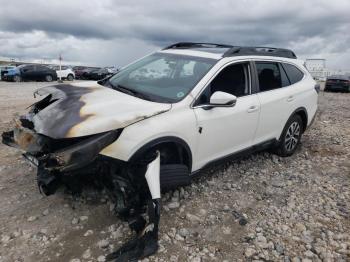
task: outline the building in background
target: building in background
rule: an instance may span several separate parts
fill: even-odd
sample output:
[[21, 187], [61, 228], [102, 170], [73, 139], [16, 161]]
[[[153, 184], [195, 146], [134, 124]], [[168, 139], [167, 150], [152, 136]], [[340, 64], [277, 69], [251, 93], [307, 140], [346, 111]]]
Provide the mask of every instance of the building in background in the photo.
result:
[[325, 80], [328, 75], [327, 76], [326, 64], [326, 60], [324, 59], [306, 59], [305, 65], [308, 70], [315, 80]]
[[330, 69], [326, 67], [326, 60], [324, 59], [319, 58], [313, 59], [315, 58], [311, 59], [306, 59], [305, 64], [306, 67], [314, 79], [318, 80], [325, 81], [327, 77], [335, 75], [350, 75], [350, 70]]

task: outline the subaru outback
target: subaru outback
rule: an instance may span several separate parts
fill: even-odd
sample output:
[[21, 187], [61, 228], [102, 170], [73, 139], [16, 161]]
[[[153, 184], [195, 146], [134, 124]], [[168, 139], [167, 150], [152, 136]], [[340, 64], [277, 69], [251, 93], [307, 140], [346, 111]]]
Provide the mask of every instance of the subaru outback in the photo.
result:
[[[30, 107], [30, 111], [15, 121], [17, 126], [12, 130], [3, 133], [3, 143], [21, 149], [24, 153], [24, 157], [37, 167], [37, 180], [40, 191], [48, 195], [53, 193], [61, 183], [72, 189], [89, 177], [99, 178], [110, 193], [116, 204], [115, 208], [120, 217], [128, 221], [131, 229], [137, 231], [137, 236], [107, 258], [125, 261], [145, 257], [157, 251], [161, 191], [179, 186], [187, 185], [193, 175], [197, 174], [207, 166], [220, 160], [271, 147], [279, 156], [291, 156], [297, 149], [303, 133], [311, 124], [317, 109], [318, 90], [312, 77], [291, 50], [265, 47], [244, 47], [216, 44], [184, 42], [172, 45], [132, 63], [113, 75], [97, 82], [53, 85], [36, 90], [35, 95], [43, 98]], [[148, 215], [148, 223], [143, 215], [146, 211]]]

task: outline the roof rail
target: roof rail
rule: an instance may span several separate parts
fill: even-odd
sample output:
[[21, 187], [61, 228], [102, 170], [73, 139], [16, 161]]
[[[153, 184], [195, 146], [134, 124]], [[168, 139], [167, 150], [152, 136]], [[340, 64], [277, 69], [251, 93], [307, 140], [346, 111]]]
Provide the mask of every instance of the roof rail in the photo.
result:
[[223, 44], [209, 43], [184, 42], [179, 42], [163, 48], [163, 50], [170, 49], [179, 49], [202, 48], [230, 48], [224, 53], [223, 53], [222, 57], [239, 56], [255, 55], [258, 56], [273, 56], [289, 58], [295, 59], [297, 58], [294, 52], [288, 49], [268, 47], [259, 47], [239, 46], [235, 46]]
[[211, 43], [204, 43], [186, 42], [179, 42], [163, 48], [163, 50], [170, 49], [178, 49], [197, 48], [231, 48], [234, 46], [230, 45], [221, 44]]
[[297, 57], [294, 52], [288, 49], [277, 48], [267, 47], [243, 47], [237, 46], [231, 48], [223, 54], [223, 57], [238, 56], [252, 55], [263, 56], [273, 56], [289, 58], [296, 59]]

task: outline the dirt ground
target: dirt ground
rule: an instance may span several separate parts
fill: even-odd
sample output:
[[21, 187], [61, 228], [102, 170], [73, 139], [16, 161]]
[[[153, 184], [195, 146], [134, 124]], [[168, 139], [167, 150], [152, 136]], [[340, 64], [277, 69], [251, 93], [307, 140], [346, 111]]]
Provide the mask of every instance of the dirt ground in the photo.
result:
[[[281, 158], [267, 152], [262, 152], [237, 161], [228, 162], [204, 172], [202, 177], [193, 181], [192, 185], [163, 195], [159, 253], [143, 261], [286, 261], [299, 262], [318, 261], [350, 261], [350, 94], [320, 92], [319, 98], [319, 112], [313, 125], [303, 136], [301, 147], [291, 158]], [[36, 183], [35, 170], [26, 163], [18, 150], [0, 144], [0, 261], [104, 261], [105, 255], [114, 250], [131, 237], [131, 231], [112, 213], [113, 205], [104, 193], [88, 189], [79, 197], [73, 197], [62, 189], [55, 195], [48, 197], [40, 195]], [[34, 102], [33, 91], [47, 83], [12, 83], [0, 82], [0, 132], [8, 129], [15, 114], [24, 113], [29, 105]]]

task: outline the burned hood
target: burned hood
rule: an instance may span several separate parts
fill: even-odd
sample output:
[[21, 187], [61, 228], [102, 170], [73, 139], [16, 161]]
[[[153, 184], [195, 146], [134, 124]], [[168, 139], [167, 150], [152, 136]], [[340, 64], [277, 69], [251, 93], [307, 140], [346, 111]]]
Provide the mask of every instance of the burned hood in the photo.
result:
[[44, 98], [32, 106], [31, 114], [28, 119], [33, 125], [34, 130], [38, 133], [54, 138], [67, 138], [85, 136], [122, 128], [139, 121], [170, 110], [171, 104], [158, 103], [144, 100], [100, 85], [95, 82], [90, 83], [62, 84], [41, 88], [34, 93]]

